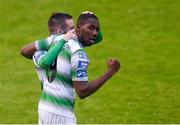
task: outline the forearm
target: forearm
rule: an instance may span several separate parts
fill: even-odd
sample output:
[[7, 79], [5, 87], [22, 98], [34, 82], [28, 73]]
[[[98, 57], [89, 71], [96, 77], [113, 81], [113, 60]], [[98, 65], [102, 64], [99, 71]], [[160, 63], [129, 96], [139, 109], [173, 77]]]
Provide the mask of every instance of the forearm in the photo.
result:
[[48, 67], [54, 62], [57, 57], [59, 53], [62, 49], [65, 43], [65, 40], [62, 39], [51, 48], [49, 50], [45, 56], [41, 58], [41, 60], [39, 62], [40, 67], [44, 68]]
[[36, 50], [35, 43], [34, 42], [29, 44], [28, 44], [23, 47], [20, 52], [20, 54], [29, 59], [32, 59], [32, 57], [34, 53]]
[[78, 89], [79, 91], [77, 92], [81, 99], [82, 97], [82, 99], [89, 96], [95, 92], [104, 85], [106, 81], [110, 79], [113, 75], [111, 71], [109, 69], [108, 71], [103, 74], [103, 75], [98, 78], [87, 83], [79, 83], [81, 87], [82, 88]]
[[89, 82], [88, 83], [89, 87], [87, 88], [89, 89], [86, 94], [88, 95], [86, 96], [88, 96], [97, 91], [100, 87], [104, 85], [107, 80], [108, 80], [113, 76], [111, 72], [109, 71], [107, 71], [107, 72], [103, 74], [103, 75], [96, 79]]
[[26, 45], [22, 48], [20, 52], [21, 54], [22, 55], [27, 58], [30, 59], [32, 59], [32, 57], [36, 51], [41, 50], [47, 51], [49, 46], [48, 43], [49, 42], [45, 39], [40, 39], [42, 40], [38, 40], [34, 42], [32, 42]]

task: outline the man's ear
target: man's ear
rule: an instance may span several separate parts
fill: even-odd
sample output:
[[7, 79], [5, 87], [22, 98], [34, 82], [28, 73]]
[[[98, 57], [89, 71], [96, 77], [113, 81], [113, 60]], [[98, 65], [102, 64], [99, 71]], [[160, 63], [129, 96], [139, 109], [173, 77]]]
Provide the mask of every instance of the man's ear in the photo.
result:
[[56, 34], [62, 33], [62, 30], [59, 26], [56, 30]]
[[61, 29], [59, 28], [56, 29], [56, 34], [60, 33], [61, 31]]

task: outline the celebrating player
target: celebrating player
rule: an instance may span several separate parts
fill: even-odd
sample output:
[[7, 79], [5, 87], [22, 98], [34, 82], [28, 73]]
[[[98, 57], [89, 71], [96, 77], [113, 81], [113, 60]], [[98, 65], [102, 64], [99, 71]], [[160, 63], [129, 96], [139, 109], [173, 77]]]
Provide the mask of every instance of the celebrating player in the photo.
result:
[[[56, 62], [56, 69], [57, 73], [52, 81], [49, 81], [47, 77], [44, 82], [45, 84], [42, 93], [38, 108], [39, 112], [39, 122], [47, 124], [76, 124], [76, 119], [74, 115], [74, 95], [75, 97], [74, 89], [80, 98], [84, 98], [92, 94], [96, 91], [110, 78], [119, 70], [120, 66], [119, 62], [117, 60], [113, 59], [108, 60], [107, 65], [108, 65], [108, 69], [103, 75], [96, 79], [92, 81], [88, 82], [87, 68], [89, 64], [89, 60], [83, 48], [87, 46], [90, 46], [96, 43], [97, 36], [100, 28], [98, 18], [93, 14], [81, 14], [78, 19], [76, 27], [76, 32], [78, 39], [73, 39], [68, 41], [64, 46], [62, 50], [58, 55]], [[43, 62], [42, 57], [46, 58], [50, 60], [52, 55], [48, 53], [56, 53], [56, 49], [52, 50], [51, 48], [47, 53], [37, 54], [37, 56], [35, 52], [36, 64], [41, 67], [44, 66], [39, 62]], [[53, 46], [58, 46], [58, 43], [55, 45]]]

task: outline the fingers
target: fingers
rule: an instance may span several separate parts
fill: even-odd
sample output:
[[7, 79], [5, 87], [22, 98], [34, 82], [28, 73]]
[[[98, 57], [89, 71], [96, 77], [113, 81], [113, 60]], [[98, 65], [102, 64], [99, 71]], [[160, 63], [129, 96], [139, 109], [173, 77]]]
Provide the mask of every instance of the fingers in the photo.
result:
[[120, 65], [119, 61], [116, 61], [117, 68], [119, 69], [120, 67]]
[[65, 34], [70, 33], [75, 33], [75, 29], [72, 29], [70, 30]]
[[75, 32], [75, 29], [73, 29], [69, 31], [64, 35], [64, 40], [67, 41], [71, 39], [77, 39], [77, 36]]
[[111, 58], [107, 61], [118, 63], [120, 62], [118, 60], [114, 58]]
[[65, 32], [65, 35], [69, 35], [76, 34], [75, 31], [75, 29], [73, 29], [69, 30], [66, 34]]

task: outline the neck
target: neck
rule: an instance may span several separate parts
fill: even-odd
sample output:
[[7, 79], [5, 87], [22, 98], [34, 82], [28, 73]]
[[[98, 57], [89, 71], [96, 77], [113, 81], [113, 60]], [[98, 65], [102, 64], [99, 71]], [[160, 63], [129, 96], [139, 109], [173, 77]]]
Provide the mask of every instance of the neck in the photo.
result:
[[78, 41], [83, 47], [87, 47], [87, 46], [84, 41], [83, 43], [83, 39], [80, 37], [78, 37]]
[[86, 47], [87, 46], [84, 41], [77, 29], [75, 30], [78, 40], [78, 42], [84, 47]]

